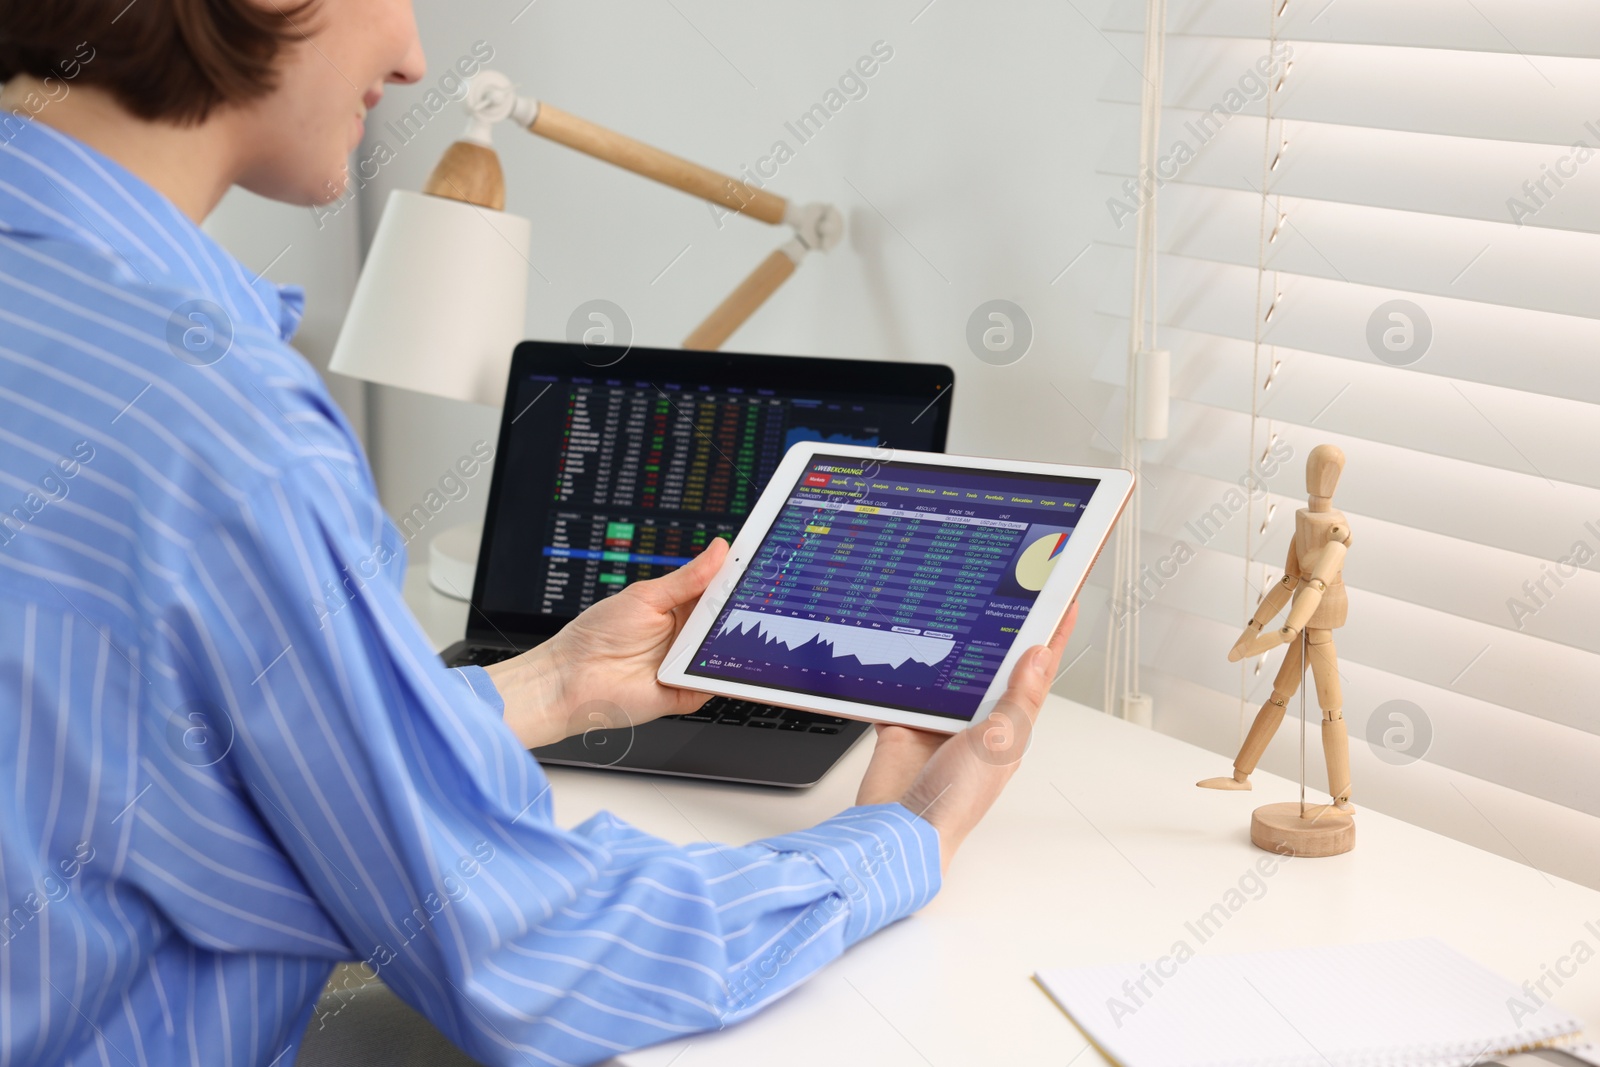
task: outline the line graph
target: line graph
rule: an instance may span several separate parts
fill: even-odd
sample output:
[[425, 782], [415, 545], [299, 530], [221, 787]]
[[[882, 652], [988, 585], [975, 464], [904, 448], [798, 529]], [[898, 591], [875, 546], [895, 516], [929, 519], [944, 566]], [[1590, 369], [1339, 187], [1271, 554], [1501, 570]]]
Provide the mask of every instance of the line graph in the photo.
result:
[[853, 659], [862, 676], [880, 676], [905, 681], [907, 673], [935, 675], [938, 667], [954, 651], [954, 639], [905, 633], [734, 609], [729, 613], [714, 637], [713, 646], [718, 654], [757, 655], [779, 662], [841, 670], [852, 666], [838, 661]]

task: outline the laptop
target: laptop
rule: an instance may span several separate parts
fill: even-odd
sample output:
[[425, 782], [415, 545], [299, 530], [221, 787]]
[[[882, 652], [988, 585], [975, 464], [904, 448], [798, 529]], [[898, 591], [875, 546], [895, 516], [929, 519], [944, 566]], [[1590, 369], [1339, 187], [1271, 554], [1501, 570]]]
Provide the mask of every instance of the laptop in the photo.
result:
[[[465, 639], [441, 653], [448, 666], [495, 663], [548, 639], [589, 605], [635, 582], [664, 574], [694, 557], [713, 537], [733, 538], [789, 446], [803, 440], [941, 452], [945, 449], [953, 371], [941, 365], [634, 348], [624, 351], [572, 343], [527, 341], [513, 355]], [[621, 729], [597, 729], [532, 752], [543, 763], [799, 788], [815, 784], [862, 737], [868, 724], [716, 696], [695, 712]]]

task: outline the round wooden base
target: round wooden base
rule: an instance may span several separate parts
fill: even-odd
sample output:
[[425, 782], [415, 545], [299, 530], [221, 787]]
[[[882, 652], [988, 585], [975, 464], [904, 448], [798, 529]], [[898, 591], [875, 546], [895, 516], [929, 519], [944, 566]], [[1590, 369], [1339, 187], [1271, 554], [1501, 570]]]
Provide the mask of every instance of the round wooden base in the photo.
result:
[[1355, 844], [1355, 827], [1352, 815], [1328, 812], [1314, 818], [1302, 818], [1299, 802], [1263, 805], [1252, 813], [1251, 840], [1259, 848], [1281, 855], [1310, 858], [1338, 855], [1350, 851]]

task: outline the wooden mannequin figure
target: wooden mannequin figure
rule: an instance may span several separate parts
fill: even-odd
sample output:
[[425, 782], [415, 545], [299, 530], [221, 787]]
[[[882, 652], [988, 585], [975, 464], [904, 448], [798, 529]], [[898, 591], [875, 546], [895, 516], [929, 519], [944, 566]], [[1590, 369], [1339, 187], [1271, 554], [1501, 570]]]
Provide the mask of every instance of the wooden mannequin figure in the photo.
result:
[[[1270, 695], [1253, 722], [1235, 762], [1233, 776], [1206, 779], [1197, 784], [1206, 789], [1251, 790], [1250, 776], [1284, 717], [1288, 701], [1301, 686], [1304, 672], [1303, 648], [1308, 656], [1322, 715], [1322, 734], [1331, 805], [1275, 804], [1256, 810], [1251, 837], [1260, 848], [1303, 855], [1331, 855], [1350, 850], [1354, 840], [1347, 728], [1342, 715], [1342, 695], [1332, 631], [1346, 623], [1348, 601], [1341, 571], [1352, 536], [1345, 515], [1332, 507], [1332, 497], [1345, 463], [1344, 453], [1332, 444], [1314, 447], [1307, 461], [1308, 506], [1295, 513], [1295, 534], [1288, 551], [1283, 579], [1266, 595], [1227, 657], [1232, 662], [1261, 654], [1281, 644], [1289, 646]], [[1293, 598], [1285, 626], [1263, 634], [1264, 626]]]

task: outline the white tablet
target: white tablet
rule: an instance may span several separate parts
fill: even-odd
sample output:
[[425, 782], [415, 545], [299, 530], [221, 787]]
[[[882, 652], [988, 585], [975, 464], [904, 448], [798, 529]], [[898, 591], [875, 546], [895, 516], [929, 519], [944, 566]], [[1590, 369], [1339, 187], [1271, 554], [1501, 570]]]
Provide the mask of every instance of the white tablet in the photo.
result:
[[810, 442], [791, 447], [735, 539], [723, 567], [686, 622], [657, 674], [664, 684], [826, 714], [954, 733], [994, 706], [1021, 652], [1048, 641], [1084, 581], [1132, 491], [1133, 475], [1127, 470], [997, 460]]

